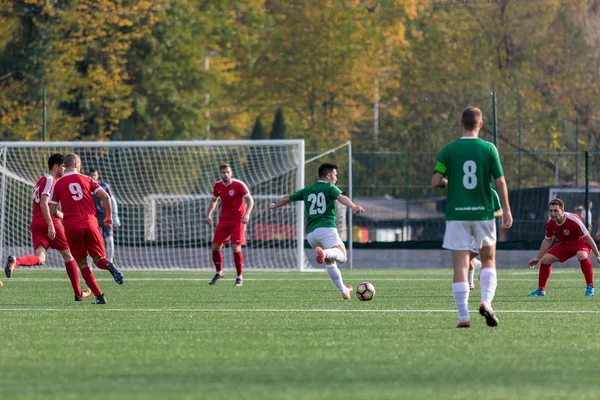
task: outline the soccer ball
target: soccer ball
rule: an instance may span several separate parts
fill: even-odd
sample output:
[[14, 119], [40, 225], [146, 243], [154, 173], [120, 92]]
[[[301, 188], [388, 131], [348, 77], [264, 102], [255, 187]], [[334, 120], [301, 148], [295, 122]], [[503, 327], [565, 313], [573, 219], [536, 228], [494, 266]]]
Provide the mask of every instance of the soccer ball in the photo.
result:
[[373, 285], [371, 283], [367, 282], [361, 282], [357, 287], [356, 293], [357, 297], [360, 301], [371, 301], [375, 294], [375, 289]]

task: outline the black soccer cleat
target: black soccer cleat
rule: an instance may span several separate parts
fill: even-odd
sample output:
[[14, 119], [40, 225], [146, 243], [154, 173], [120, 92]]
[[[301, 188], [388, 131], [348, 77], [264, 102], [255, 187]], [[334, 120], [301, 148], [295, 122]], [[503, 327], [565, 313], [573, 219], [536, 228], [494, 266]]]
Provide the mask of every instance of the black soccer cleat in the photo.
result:
[[243, 284], [243, 279], [241, 278], [236, 278], [235, 285], [237, 287], [241, 287]]
[[103, 294], [102, 295], [96, 296], [96, 300], [90, 304], [101, 304], [99, 305], [105, 304], [103, 305], [107, 304], [107, 302]]
[[16, 267], [16, 257], [13, 255], [9, 255], [7, 261], [5, 268], [5, 274], [7, 278], [11, 278], [12, 274], [12, 273]]
[[494, 312], [492, 308], [488, 305], [484, 303], [481, 303], [479, 310], [480, 315], [482, 315], [486, 320], [486, 324], [490, 327], [494, 327], [498, 326], [499, 321]]
[[123, 274], [122, 274], [118, 268], [114, 266], [114, 265], [110, 260], [107, 264], [108, 271], [110, 272], [114, 279], [116, 283], [120, 285], [123, 284], [124, 278]]
[[223, 278], [224, 274], [218, 273], [216, 273], [214, 277], [209, 281], [209, 285], [214, 285], [219, 279]]

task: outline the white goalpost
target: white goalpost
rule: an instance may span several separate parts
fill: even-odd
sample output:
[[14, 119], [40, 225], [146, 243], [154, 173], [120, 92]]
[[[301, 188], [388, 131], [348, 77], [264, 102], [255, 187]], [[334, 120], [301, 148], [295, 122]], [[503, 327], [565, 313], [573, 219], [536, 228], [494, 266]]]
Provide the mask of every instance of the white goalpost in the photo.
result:
[[[301, 202], [268, 213], [268, 204], [303, 187], [304, 183], [305, 155], [304, 140], [272, 140], [241, 141], [100, 142], [0, 142], [0, 262], [4, 263], [8, 255], [32, 254], [30, 230], [32, 191], [36, 182], [47, 170], [47, 158], [54, 153], [77, 153], [81, 158], [83, 175], [91, 168], [99, 169], [101, 180], [108, 183], [117, 201], [121, 226], [114, 229], [115, 245], [115, 263], [123, 269], [162, 269], [213, 270], [211, 245], [220, 206], [214, 214], [212, 227], [204, 223], [207, 206], [212, 196], [213, 185], [219, 180], [219, 165], [226, 162], [232, 166], [234, 177], [246, 183], [255, 201], [255, 208], [246, 231], [248, 243], [244, 250], [244, 268], [274, 270], [304, 270], [310, 267], [304, 254], [304, 208]], [[45, 267], [63, 268], [62, 258], [56, 251], [49, 251]], [[223, 251], [225, 269], [234, 268], [231, 251], [228, 245]]]

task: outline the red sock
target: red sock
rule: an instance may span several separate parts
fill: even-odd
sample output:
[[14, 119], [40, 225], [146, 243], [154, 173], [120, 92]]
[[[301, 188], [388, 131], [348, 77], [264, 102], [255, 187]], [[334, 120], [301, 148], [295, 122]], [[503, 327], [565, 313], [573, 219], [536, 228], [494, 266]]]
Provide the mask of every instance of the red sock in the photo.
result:
[[98, 296], [102, 295], [102, 291], [101, 290], [96, 282], [95, 277], [89, 266], [82, 269], [81, 268], [81, 273], [87, 285], [96, 296]]
[[16, 259], [16, 265], [19, 266], [31, 266], [40, 265], [42, 264], [38, 256], [32, 255], [25, 255], [27, 256], [23, 256]]
[[222, 270], [223, 256], [221, 251], [213, 251], [213, 261], [217, 272], [221, 272]]
[[82, 295], [82, 291], [81, 291], [78, 271], [76, 261], [72, 260], [65, 263], [65, 267], [73, 289], [75, 295], [80, 296]]
[[547, 283], [552, 271], [552, 267], [551, 264], [541, 264], [539, 272], [538, 283], [540, 289], [544, 291], [545, 291]]
[[106, 270], [108, 269], [107, 265], [108, 261], [109, 260], [105, 258], [101, 258], [96, 262], [94, 262], [95, 264], [99, 269]]
[[594, 287], [594, 283], [593, 268], [592, 263], [589, 258], [585, 258], [587, 259], [581, 260], [579, 261], [581, 269], [584, 275], [587, 285]]
[[243, 264], [243, 258], [241, 250], [240, 252], [234, 252], [234, 260], [236, 268], [237, 274], [237, 276], [242, 276]]

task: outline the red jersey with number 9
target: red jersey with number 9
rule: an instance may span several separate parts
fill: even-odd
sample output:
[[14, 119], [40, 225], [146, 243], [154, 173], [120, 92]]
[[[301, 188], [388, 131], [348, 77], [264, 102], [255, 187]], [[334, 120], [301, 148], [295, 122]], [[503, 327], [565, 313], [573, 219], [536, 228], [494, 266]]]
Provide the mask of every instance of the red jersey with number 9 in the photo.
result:
[[65, 174], [62, 178], [58, 180], [54, 186], [50, 203], [57, 204], [60, 202], [62, 211], [64, 215], [64, 221], [65, 227], [88, 227], [91, 221], [96, 221], [96, 211], [92, 195], [102, 188], [91, 178], [74, 171]]

